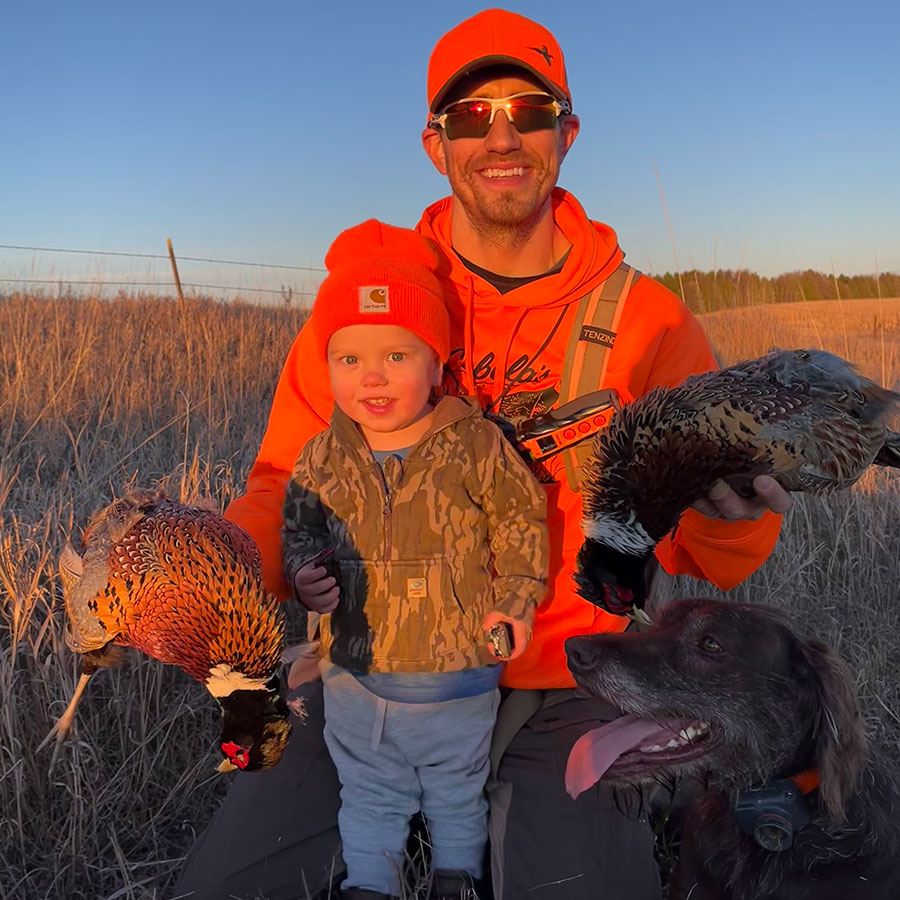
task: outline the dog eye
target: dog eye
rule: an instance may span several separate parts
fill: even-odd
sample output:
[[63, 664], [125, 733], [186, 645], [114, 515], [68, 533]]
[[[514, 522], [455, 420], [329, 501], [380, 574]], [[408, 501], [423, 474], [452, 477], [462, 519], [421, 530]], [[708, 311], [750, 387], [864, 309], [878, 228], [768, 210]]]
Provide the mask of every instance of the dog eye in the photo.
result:
[[714, 654], [723, 652], [723, 648], [715, 638], [709, 635], [702, 637], [700, 644], [700, 648], [704, 651], [708, 653]]

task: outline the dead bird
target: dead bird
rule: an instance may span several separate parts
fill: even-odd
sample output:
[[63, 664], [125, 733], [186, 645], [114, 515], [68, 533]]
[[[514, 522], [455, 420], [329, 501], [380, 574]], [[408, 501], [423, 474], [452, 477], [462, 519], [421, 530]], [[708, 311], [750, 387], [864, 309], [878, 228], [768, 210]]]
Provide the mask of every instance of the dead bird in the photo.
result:
[[290, 732], [289, 712], [278, 691], [278, 673], [284, 641], [284, 626], [279, 604], [263, 585], [259, 553], [249, 534], [208, 507], [183, 505], [167, 499], [163, 493], [133, 491], [94, 514], [83, 536], [83, 554], [67, 545], [61, 554], [59, 568], [68, 620], [67, 644], [81, 655], [81, 675], [69, 705], [39, 749], [56, 737], [56, 750], [73, 725], [75, 709], [92, 674], [99, 668], [117, 666], [124, 647], [133, 647], [164, 663], [177, 665], [207, 688], [222, 709], [221, 771], [269, 769], [280, 760]]
[[852, 486], [871, 464], [900, 468], [900, 435], [886, 426], [900, 405], [900, 395], [862, 376], [851, 363], [827, 351], [811, 350], [781, 350], [719, 370], [690, 377], [676, 388], [659, 387], [624, 407], [597, 436], [582, 479], [585, 540], [578, 554], [575, 578], [581, 597], [613, 614], [632, 614], [645, 603], [645, 566], [658, 542], [675, 528], [683, 512], [722, 479], [744, 498], [753, 496], [752, 479], [759, 475], [772, 475], [786, 490], [822, 493]]

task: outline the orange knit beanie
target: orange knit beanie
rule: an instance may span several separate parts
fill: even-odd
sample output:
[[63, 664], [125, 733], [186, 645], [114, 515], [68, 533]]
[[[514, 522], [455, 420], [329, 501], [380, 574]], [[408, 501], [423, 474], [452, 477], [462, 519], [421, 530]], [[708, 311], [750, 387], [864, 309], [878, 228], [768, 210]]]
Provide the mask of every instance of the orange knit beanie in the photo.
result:
[[440, 261], [434, 244], [411, 230], [399, 228], [371, 219], [340, 233], [332, 244], [324, 260], [329, 274], [319, 287], [310, 320], [321, 355], [325, 358], [329, 339], [340, 328], [357, 324], [394, 324], [413, 332], [433, 348], [444, 363], [449, 355], [449, 320], [439, 281], [435, 274]]

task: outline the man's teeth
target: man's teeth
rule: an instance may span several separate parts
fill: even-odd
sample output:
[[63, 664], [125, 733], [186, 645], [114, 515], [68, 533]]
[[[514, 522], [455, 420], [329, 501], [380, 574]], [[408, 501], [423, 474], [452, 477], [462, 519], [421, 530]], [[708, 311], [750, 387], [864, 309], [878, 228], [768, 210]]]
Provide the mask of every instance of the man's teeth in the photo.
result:
[[496, 169], [498, 168], [482, 170], [482, 176], [489, 178], [500, 178], [518, 176], [524, 175], [524, 167], [512, 167], [514, 168], [502, 169]]

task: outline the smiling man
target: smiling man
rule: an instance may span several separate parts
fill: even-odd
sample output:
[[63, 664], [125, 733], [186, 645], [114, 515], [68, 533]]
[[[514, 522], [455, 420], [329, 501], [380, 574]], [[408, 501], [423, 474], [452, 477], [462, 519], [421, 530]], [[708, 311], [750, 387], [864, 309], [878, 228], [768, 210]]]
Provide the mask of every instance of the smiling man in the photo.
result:
[[[444, 391], [477, 397], [487, 415], [528, 432], [522, 422], [571, 403], [588, 411], [599, 387], [627, 401], [716, 365], [699, 324], [679, 300], [658, 283], [628, 268], [613, 229], [589, 218], [573, 195], [556, 186], [561, 165], [579, 132], [562, 53], [554, 36], [541, 25], [511, 12], [494, 9], [477, 14], [445, 34], [433, 50], [428, 69], [428, 121], [421, 140], [431, 163], [448, 178], [452, 195], [427, 208], [417, 229], [441, 249], [453, 351], [445, 372]], [[582, 537], [578, 471], [581, 457], [568, 450], [547, 455], [532, 453], [532, 467], [547, 491], [551, 545], [550, 591], [537, 611], [532, 639], [521, 656], [507, 664], [501, 681], [506, 691], [495, 734], [490, 798], [493, 893], [496, 900], [658, 900], [661, 885], [652, 854], [652, 837], [642, 810], [627, 810], [601, 785], [570, 800], [563, 779], [567, 755], [579, 735], [619, 715], [616, 710], [574, 693], [563, 644], [570, 635], [622, 630], [628, 620], [606, 614], [576, 596], [572, 576]], [[208, 832], [192, 853], [177, 895], [203, 898], [268, 896], [271, 900], [290, 900], [327, 885], [336, 837], [337, 782], [321, 738], [321, 688], [306, 685], [307, 723], [295, 728], [283, 763], [270, 774], [239, 777]], [[276, 392], [269, 425], [244, 495], [233, 502], [226, 515], [247, 529], [259, 544], [268, 585], [286, 599], [291, 593], [282, 576], [280, 534], [285, 486], [294, 462], [306, 441], [326, 427], [334, 403], [326, 370], [317, 362], [310, 330], [304, 327], [290, 352]], [[771, 478], [756, 479], [757, 496], [746, 501], [720, 483], [657, 548], [658, 561], [668, 572], [692, 574], [729, 589], [759, 567], [774, 546], [790, 498]], [[578, 427], [603, 421], [596, 409], [575, 422]]]
[[[456, 252], [478, 254], [480, 249], [496, 249], [501, 257], [513, 252], [525, 275], [535, 274], [536, 266], [555, 263], [554, 253], [566, 250], [566, 241], [548, 216], [550, 195], [556, 184], [561, 162], [578, 133], [578, 119], [572, 115], [563, 115], [571, 109], [568, 99], [557, 100], [536, 76], [510, 65], [499, 64], [459, 79], [446, 97], [439, 113], [432, 116], [423, 137], [424, 147], [437, 169], [448, 178], [453, 194], [454, 223], [450, 230]], [[539, 248], [547, 255], [544, 259], [535, 259], [532, 252]]]

